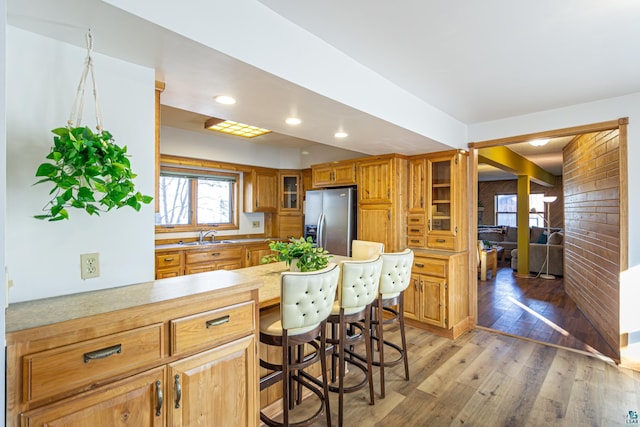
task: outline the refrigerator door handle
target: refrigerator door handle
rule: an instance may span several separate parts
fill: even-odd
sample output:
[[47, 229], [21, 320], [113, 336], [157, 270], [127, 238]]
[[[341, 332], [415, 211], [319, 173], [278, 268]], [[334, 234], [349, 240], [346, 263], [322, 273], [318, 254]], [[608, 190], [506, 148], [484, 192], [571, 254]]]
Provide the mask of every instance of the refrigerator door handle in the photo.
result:
[[317, 239], [316, 237], [317, 246], [320, 247], [324, 248], [325, 246], [325, 242], [323, 242], [324, 228], [324, 213], [321, 213], [318, 219], [317, 232]]

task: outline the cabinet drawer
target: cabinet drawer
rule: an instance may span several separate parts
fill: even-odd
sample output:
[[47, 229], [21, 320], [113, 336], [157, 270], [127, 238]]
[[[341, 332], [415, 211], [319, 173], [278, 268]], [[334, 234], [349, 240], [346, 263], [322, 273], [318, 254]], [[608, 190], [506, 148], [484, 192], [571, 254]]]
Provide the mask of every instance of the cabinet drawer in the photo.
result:
[[407, 241], [407, 246], [410, 247], [425, 247], [425, 238], [422, 236], [408, 236]]
[[81, 342], [25, 356], [23, 360], [23, 399], [27, 401], [38, 400], [70, 391], [87, 389], [93, 384], [161, 360], [162, 356], [162, 323]]
[[166, 252], [162, 253], [156, 254], [156, 268], [177, 267], [181, 265], [181, 252]]
[[424, 236], [425, 234], [425, 227], [423, 226], [413, 225], [409, 225], [407, 229], [407, 234], [410, 236]]
[[455, 246], [455, 237], [449, 236], [428, 236], [428, 247], [436, 249], [443, 249], [454, 250]]
[[408, 215], [408, 226], [410, 227], [416, 225], [420, 225], [424, 226], [425, 224], [425, 216], [422, 214], [411, 214], [413, 215]]
[[234, 248], [229, 248], [215, 249], [203, 251], [188, 251], [186, 254], [186, 263], [189, 264], [204, 262], [215, 262], [222, 259], [237, 258], [241, 260], [242, 256], [242, 247], [236, 247]]
[[246, 335], [255, 329], [255, 306], [251, 300], [250, 302], [243, 303], [193, 315], [170, 321], [170, 326], [172, 339], [171, 344], [171, 351], [172, 355], [194, 350], [213, 347], [218, 344]]
[[447, 261], [427, 258], [415, 258], [413, 268], [413, 273], [429, 275], [432, 276], [445, 278], [447, 270]]

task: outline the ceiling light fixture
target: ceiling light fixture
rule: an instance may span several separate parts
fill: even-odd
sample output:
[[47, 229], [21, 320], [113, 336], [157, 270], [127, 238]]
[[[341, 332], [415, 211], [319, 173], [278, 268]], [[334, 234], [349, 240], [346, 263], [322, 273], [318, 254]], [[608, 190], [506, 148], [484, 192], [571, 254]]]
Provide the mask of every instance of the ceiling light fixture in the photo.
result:
[[271, 132], [270, 130], [254, 126], [228, 120], [225, 121], [217, 118], [210, 118], [205, 123], [205, 128], [211, 130], [220, 132], [231, 135], [239, 136], [247, 138], [251, 138], [263, 135]]
[[529, 144], [537, 147], [546, 145], [549, 141], [548, 139], [535, 139], [537, 140], [533, 140], [529, 141]]
[[286, 119], [285, 122], [290, 125], [299, 125], [302, 121], [298, 118], [294, 117], [290, 117]]
[[236, 103], [236, 101], [233, 97], [224, 95], [219, 95], [214, 98], [216, 102], [226, 105], [231, 105]]
[[346, 138], [348, 135], [348, 133], [340, 131], [341, 132], [337, 132], [333, 135], [337, 138]]

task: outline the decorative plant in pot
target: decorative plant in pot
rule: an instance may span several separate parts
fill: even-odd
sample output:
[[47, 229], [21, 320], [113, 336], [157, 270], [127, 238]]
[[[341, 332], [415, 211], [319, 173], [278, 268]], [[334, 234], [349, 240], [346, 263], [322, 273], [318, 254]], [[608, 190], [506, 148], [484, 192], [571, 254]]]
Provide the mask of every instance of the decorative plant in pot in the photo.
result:
[[260, 263], [266, 263], [279, 261], [283, 261], [294, 270], [305, 272], [319, 270], [326, 267], [331, 257], [326, 250], [320, 247], [316, 247], [313, 242], [311, 237], [290, 238], [289, 241], [270, 241], [269, 246], [273, 253], [262, 258]]
[[[103, 130], [92, 60], [92, 39], [90, 31], [87, 35], [87, 57], [67, 126], [54, 129], [54, 144], [46, 158], [53, 162], [41, 163], [36, 172], [36, 177], [44, 177], [34, 184], [50, 182], [54, 185], [50, 192], [51, 198], [43, 208], [44, 214], [34, 216], [38, 219], [57, 221], [69, 218], [68, 208], [82, 209], [91, 215], [127, 206], [139, 211], [142, 203], [149, 204], [153, 198], [136, 191], [132, 180], [137, 176], [131, 170], [126, 147], [116, 145], [110, 132]], [[92, 132], [90, 128], [81, 126], [84, 89], [89, 70], [92, 77], [97, 126], [97, 133]], [[74, 118], [78, 125], [74, 127]]]

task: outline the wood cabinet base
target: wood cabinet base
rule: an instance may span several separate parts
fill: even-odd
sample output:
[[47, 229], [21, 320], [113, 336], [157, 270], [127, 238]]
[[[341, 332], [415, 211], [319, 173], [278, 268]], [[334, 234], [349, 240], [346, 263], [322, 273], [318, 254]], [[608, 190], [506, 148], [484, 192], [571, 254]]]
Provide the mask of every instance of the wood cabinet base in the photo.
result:
[[439, 336], [451, 339], [456, 339], [468, 331], [472, 329], [472, 325], [473, 323], [470, 317], [463, 320], [452, 327], [448, 329], [441, 328], [436, 326], [434, 326], [405, 317], [405, 323], [413, 327], [427, 331]]

